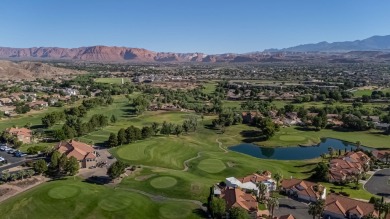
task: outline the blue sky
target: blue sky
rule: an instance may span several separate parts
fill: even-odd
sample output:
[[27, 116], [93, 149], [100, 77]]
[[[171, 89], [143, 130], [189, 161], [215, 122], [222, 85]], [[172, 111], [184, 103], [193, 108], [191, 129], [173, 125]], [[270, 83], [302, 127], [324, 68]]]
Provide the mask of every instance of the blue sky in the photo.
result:
[[287, 0], [176, 0], [2, 0], [0, 6], [0, 46], [15, 47], [51, 46], [64, 47], [74, 47], [98, 45], [120, 46], [144, 48], [157, 51], [219, 53], [261, 51], [268, 48], [283, 48], [305, 43], [328, 42], [362, 39], [375, 35], [390, 35], [390, 0]]

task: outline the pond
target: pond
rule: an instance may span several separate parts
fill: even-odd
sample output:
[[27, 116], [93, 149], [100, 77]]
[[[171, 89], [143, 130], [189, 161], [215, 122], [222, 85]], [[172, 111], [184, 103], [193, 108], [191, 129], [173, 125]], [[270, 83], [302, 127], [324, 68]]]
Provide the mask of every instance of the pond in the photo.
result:
[[[350, 143], [335, 139], [327, 138], [323, 138], [318, 145], [310, 146], [303, 146], [281, 147], [274, 147], [276, 148], [256, 146], [255, 144], [245, 143], [234, 146], [228, 148], [233, 151], [242, 153], [253, 156], [259, 158], [265, 159], [288, 160], [298, 160], [311, 159], [319, 157], [325, 153], [329, 153], [329, 147], [332, 147], [337, 155], [340, 149], [341, 152], [353, 150], [357, 148], [356, 146]], [[361, 149], [368, 150], [372, 150], [367, 147], [360, 146]]]

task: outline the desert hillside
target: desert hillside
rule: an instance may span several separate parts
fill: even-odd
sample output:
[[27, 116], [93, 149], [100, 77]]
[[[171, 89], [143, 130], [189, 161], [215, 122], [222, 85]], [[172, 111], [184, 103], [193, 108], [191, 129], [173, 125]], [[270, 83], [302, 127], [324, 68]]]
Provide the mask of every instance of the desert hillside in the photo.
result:
[[36, 62], [27, 62], [27, 61], [15, 63], [15, 62], [0, 60], [0, 80], [18, 80], [22, 79], [27, 80], [33, 80], [37, 78], [55, 78], [59, 76], [70, 75], [81, 74], [85, 73], [80, 71], [54, 67], [48, 64]]

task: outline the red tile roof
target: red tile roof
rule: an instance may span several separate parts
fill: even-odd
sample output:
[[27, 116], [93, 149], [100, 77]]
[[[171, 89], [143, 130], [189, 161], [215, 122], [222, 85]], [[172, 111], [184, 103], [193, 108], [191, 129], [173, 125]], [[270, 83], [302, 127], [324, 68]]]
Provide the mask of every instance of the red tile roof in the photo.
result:
[[94, 151], [93, 147], [87, 144], [73, 140], [72, 140], [68, 142], [60, 142], [57, 146], [57, 150], [61, 153], [65, 153], [69, 159], [72, 155], [74, 157], [78, 160], [80, 161], [86, 159], [95, 159], [96, 155], [93, 153]]
[[7, 129], [7, 132], [12, 135], [17, 136], [31, 137], [32, 135], [32, 131], [30, 129], [24, 128], [12, 128], [14, 127]]
[[348, 213], [357, 214], [363, 216], [367, 215], [372, 214], [375, 216], [378, 216], [378, 212], [374, 209], [374, 205], [373, 204], [357, 200], [346, 197], [333, 194], [329, 194], [326, 199], [325, 208], [324, 210], [330, 212], [341, 215], [347, 216]]
[[236, 188], [227, 188], [223, 190], [222, 189], [221, 198], [222, 198], [226, 201], [227, 209], [229, 209], [233, 207], [239, 207], [244, 209], [250, 212], [257, 211], [258, 211], [258, 203], [255, 196], [252, 195], [244, 192], [240, 189]]
[[291, 179], [283, 179], [282, 183], [281, 184], [282, 188], [288, 190], [293, 189], [297, 191], [297, 193], [306, 196], [313, 198], [318, 199], [321, 197], [321, 193], [323, 186], [312, 182], [293, 178]]

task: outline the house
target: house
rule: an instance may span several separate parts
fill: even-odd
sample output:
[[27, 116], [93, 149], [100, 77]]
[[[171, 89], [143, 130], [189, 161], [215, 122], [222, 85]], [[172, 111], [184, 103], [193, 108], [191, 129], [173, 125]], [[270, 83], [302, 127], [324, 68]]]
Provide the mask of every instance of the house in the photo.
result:
[[6, 129], [6, 133], [7, 133], [15, 137], [20, 141], [24, 143], [31, 143], [33, 139], [33, 135], [31, 130], [26, 128], [19, 128], [15, 127], [17, 128], [10, 128]]
[[379, 160], [386, 163], [390, 161], [390, 150], [376, 150], [372, 151], [373, 156], [378, 160]]
[[0, 104], [3, 106], [11, 105], [13, 102], [10, 98], [0, 98]]
[[243, 122], [244, 124], [248, 124], [252, 123], [254, 118], [257, 117], [262, 117], [262, 114], [258, 112], [252, 111], [248, 112], [242, 112], [242, 116]]
[[358, 174], [365, 172], [365, 170], [369, 169], [370, 159], [363, 151], [359, 151], [357, 152], [349, 152], [342, 157], [333, 159], [330, 161], [330, 165], [328, 177], [329, 182], [338, 182], [349, 181], [355, 177]]
[[252, 191], [258, 196], [259, 195], [258, 184], [261, 183], [266, 185], [267, 187], [267, 193], [271, 191], [277, 190], [276, 189], [276, 182], [271, 178], [271, 174], [269, 171], [265, 171], [261, 174], [254, 173], [245, 177], [237, 179], [238, 178], [232, 177], [226, 178], [225, 182], [227, 187], [238, 188], [244, 189], [244, 190], [249, 192]]
[[226, 188], [222, 190], [221, 195], [220, 197], [226, 201], [226, 210], [228, 210], [232, 208], [232, 207], [236, 207], [241, 208], [246, 210], [250, 216], [250, 218], [257, 218], [259, 210], [258, 207], [258, 203], [256, 197], [251, 194], [252, 193], [247, 193], [238, 188], [232, 188], [226, 187]]
[[35, 101], [37, 102], [33, 102], [29, 103], [29, 107], [33, 109], [41, 109], [47, 107], [48, 107], [48, 102], [44, 101]]
[[298, 199], [305, 201], [311, 202], [315, 202], [320, 199], [325, 199], [326, 197], [326, 188], [323, 186], [319, 184], [299, 179], [292, 178], [290, 179], [284, 179], [281, 184], [281, 186], [284, 192], [285, 192], [289, 195], [294, 196]]
[[289, 215], [283, 215], [279, 217], [276, 217], [276, 219], [297, 219], [291, 214], [287, 214]]
[[359, 219], [367, 215], [371, 214], [374, 216], [378, 217], [379, 215], [375, 209], [373, 204], [357, 200], [343, 196], [333, 194], [329, 194], [325, 202], [325, 206], [323, 214], [323, 219], [343, 219], [348, 218]]
[[79, 161], [80, 167], [81, 168], [88, 168], [92, 166], [96, 166], [97, 162], [96, 152], [92, 146], [84, 143], [73, 140], [68, 141], [70, 142], [63, 141], [58, 144], [55, 148], [55, 150], [59, 151], [62, 155], [64, 153], [66, 154], [68, 158], [73, 157], [74, 157]]

